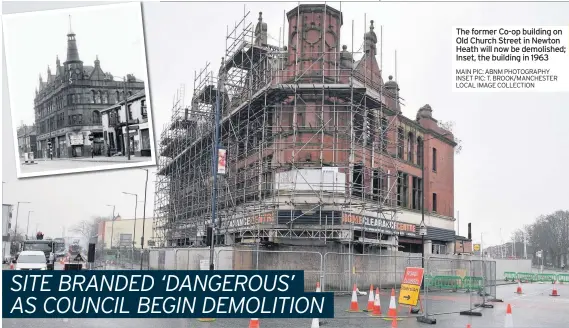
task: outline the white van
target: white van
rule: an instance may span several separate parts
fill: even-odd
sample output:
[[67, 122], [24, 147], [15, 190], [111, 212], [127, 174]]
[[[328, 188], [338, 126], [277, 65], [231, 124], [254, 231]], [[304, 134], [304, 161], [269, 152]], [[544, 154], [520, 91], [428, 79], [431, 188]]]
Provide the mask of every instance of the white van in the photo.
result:
[[47, 266], [45, 254], [43, 251], [22, 251], [19, 255], [15, 266], [15, 270], [47, 270]]

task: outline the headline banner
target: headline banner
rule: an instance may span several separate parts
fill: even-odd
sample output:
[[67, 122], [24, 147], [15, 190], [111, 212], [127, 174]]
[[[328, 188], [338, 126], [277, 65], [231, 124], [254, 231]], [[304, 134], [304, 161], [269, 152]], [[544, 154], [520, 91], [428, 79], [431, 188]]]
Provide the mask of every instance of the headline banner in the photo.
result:
[[304, 271], [178, 271], [170, 270], [165, 271], [53, 271], [49, 272], [29, 271], [4, 271], [3, 276], [2, 302], [3, 318], [205, 318], [334, 318], [333, 293], [319, 292], [304, 293]]

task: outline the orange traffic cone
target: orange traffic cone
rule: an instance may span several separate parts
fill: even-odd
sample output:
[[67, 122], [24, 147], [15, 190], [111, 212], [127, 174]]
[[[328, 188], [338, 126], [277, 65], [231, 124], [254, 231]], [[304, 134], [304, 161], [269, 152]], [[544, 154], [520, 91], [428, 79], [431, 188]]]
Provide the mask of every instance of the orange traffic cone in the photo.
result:
[[371, 315], [375, 317], [379, 317], [382, 316], [381, 309], [379, 293], [379, 289], [378, 287], [375, 294], [374, 303], [374, 307], [373, 311]]
[[522, 288], [520, 280], [518, 280], [518, 284], [516, 292], [518, 294], [522, 294], [523, 292], [522, 293]]
[[368, 299], [367, 308], [366, 312], [373, 312], [374, 310], [374, 304], [375, 300], [374, 296], [373, 285], [370, 285], [370, 289]]
[[561, 296], [558, 293], [557, 289], [554, 283], [553, 287], [552, 292], [550, 296]]
[[511, 328], [515, 327], [513, 325], [512, 311], [510, 303], [509, 305], [508, 303], [507, 308], [505, 322], [504, 328]]
[[13, 270], [14, 268], [14, 264], [12, 261], [10, 264], [10, 270]]
[[259, 319], [255, 318], [251, 319], [250, 318], [249, 328], [258, 328], [260, 327], [259, 323]]
[[397, 317], [397, 307], [396, 303], [395, 292], [394, 288], [392, 288], [391, 294], [389, 307], [387, 315], [389, 320], [399, 320]]
[[467, 324], [466, 328], [471, 328], [471, 325], [469, 324]]
[[357, 297], [357, 292], [356, 294], [357, 288], [356, 284], [353, 285], [353, 290], [351, 299], [350, 310], [349, 308], [348, 312], [360, 312]]
[[392, 321], [391, 328], [397, 328], [398, 324], [397, 323], [397, 318], [393, 318]]

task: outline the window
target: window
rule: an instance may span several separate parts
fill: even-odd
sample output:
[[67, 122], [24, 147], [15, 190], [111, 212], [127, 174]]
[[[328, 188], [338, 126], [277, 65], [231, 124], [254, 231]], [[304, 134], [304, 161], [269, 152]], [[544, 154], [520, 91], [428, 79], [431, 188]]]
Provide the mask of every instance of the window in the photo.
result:
[[413, 133], [410, 132], [408, 135], [408, 141], [407, 139], [408, 144], [407, 149], [408, 154], [407, 155], [407, 161], [411, 163], [415, 162], [414, 161], [413, 155], [414, 149], [414, 138]]
[[363, 192], [363, 165], [354, 165], [354, 166], [352, 174], [352, 183], [353, 189], [352, 194], [355, 195], [361, 195]]
[[[372, 194], [375, 196], [382, 196], [382, 193], [385, 189], [385, 177], [383, 173], [380, 169], [375, 169], [373, 170], [372, 183]], [[378, 198], [380, 197], [376, 197], [374, 198]]]
[[432, 195], [432, 211], [436, 213], [437, 211], [437, 195], [438, 194], [434, 193]]
[[404, 132], [402, 127], [398, 128], [398, 135], [397, 154], [397, 158], [403, 159], [404, 147]]
[[446, 246], [446, 245], [437, 244], [433, 244], [432, 247], [432, 253], [435, 254], [446, 254], [447, 249]]
[[132, 104], [128, 104], [128, 118], [129, 122], [131, 120], [133, 120]]
[[387, 152], [387, 148], [388, 136], [387, 134], [388, 122], [386, 118], [382, 118], [381, 121], [381, 148], [382, 152]]
[[423, 209], [422, 208], [422, 179], [417, 177], [413, 177], [412, 182], [412, 209], [417, 210]]
[[146, 102], [147, 101], [143, 100], [141, 102], [141, 115], [143, 118], [147, 118], [147, 111]]
[[417, 165], [422, 166], [423, 164], [423, 141], [421, 137], [418, 137], [417, 140]]
[[437, 170], [437, 150], [438, 149], [434, 148], [432, 150], [432, 168], [433, 172], [436, 172]]
[[408, 203], [408, 173], [398, 172], [397, 193], [397, 205], [403, 207], [407, 207]]

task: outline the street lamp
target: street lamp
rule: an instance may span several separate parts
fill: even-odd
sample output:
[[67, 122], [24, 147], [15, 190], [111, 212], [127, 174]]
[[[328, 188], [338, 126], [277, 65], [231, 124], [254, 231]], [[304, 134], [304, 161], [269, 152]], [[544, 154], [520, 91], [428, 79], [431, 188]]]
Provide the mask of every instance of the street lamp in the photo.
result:
[[[112, 218], [111, 216], [112, 226], [111, 233], [110, 248], [112, 251], [114, 230], [115, 210], [115, 205], [107, 205], [105, 206], [112, 207], [113, 207]], [[105, 245], [103, 240], [103, 246]]]
[[149, 172], [148, 169], [141, 169], [146, 171], [145, 191], [144, 194], [143, 223], [142, 229], [141, 244], [141, 251], [140, 270], [142, 270], [143, 264], [143, 252], [144, 246], [145, 226], [145, 221], [146, 215], [145, 217], [146, 206], [147, 190], [148, 180], [148, 176]]
[[128, 195], [135, 196], [135, 201], [134, 220], [134, 225], [133, 232], [132, 247], [134, 251], [135, 246], [136, 230], [137, 212], [138, 196], [137, 194], [125, 192], [122, 192], [123, 194]]
[[26, 239], [28, 238], [29, 234], [29, 223], [30, 213], [34, 211], [28, 211], [27, 225], [26, 230]]
[[[425, 237], [427, 234], [427, 228], [423, 220], [420, 224], [419, 231], [419, 233], [422, 239], [422, 244], [424, 250], [424, 243]], [[422, 268], [424, 268], [424, 253], [423, 251], [422, 264]]]
[[14, 234], [14, 238], [16, 238], [17, 234], [18, 221], [19, 213], [19, 205], [22, 204], [30, 204], [30, 202], [20, 201], [18, 202], [17, 203], [17, 210], [15, 224]]

